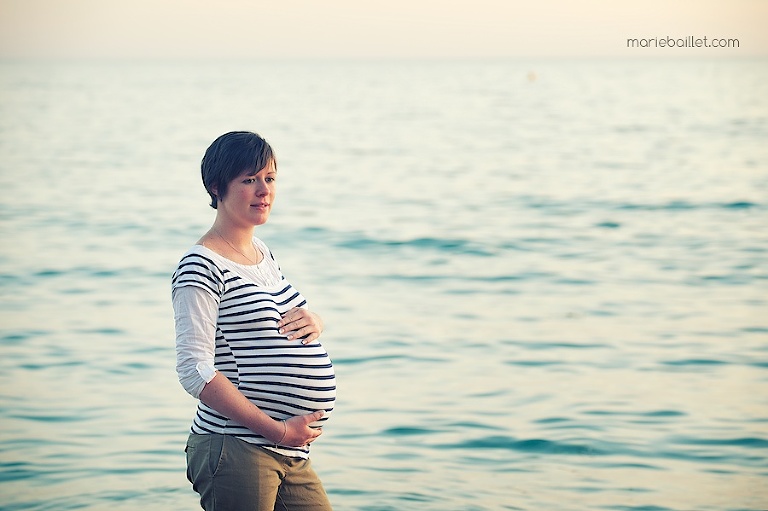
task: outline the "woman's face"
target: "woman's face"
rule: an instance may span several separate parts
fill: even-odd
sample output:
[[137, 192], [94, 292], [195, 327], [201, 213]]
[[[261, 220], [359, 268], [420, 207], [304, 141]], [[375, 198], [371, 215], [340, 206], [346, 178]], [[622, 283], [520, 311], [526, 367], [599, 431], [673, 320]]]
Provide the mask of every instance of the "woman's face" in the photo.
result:
[[276, 170], [274, 161], [270, 161], [264, 168], [253, 174], [245, 172], [229, 183], [225, 199], [219, 199], [217, 209], [219, 213], [225, 215], [227, 220], [243, 227], [254, 226], [264, 224], [268, 219], [275, 197], [276, 183]]

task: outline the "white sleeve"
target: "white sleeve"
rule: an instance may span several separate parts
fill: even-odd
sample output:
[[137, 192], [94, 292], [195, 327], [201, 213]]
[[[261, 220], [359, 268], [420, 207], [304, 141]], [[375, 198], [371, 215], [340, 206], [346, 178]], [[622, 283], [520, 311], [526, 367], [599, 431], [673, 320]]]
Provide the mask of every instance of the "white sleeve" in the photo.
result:
[[218, 315], [218, 301], [211, 293], [199, 287], [193, 286], [183, 286], [174, 289], [172, 295], [176, 336], [176, 350], [177, 362], [176, 369], [180, 383], [188, 393], [197, 399], [207, 383], [212, 380], [216, 372], [214, 365], [216, 327]]

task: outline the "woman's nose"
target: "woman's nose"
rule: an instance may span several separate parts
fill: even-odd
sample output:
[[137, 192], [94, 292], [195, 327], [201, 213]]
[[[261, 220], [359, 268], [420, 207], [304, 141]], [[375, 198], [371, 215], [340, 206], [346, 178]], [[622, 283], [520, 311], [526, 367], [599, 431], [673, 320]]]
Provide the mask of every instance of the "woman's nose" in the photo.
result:
[[264, 196], [268, 194], [268, 186], [266, 182], [262, 180], [259, 180], [255, 189], [255, 194], [258, 196]]

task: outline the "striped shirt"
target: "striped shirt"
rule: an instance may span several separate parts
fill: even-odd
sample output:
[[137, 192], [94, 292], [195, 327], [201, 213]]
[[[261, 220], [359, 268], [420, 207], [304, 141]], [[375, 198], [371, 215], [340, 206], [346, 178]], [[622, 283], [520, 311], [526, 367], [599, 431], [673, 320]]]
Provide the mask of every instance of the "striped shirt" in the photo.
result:
[[[299, 339], [290, 340], [278, 332], [276, 324], [283, 314], [294, 307], [306, 307], [306, 300], [283, 276], [269, 249], [257, 237], [253, 241], [265, 256], [259, 265], [242, 265], [229, 260], [202, 246], [196, 245], [182, 257], [172, 279], [173, 292], [189, 286], [211, 295], [218, 305], [215, 333], [208, 334], [214, 356], [213, 367], [225, 376], [254, 404], [272, 418], [280, 420], [321, 410], [325, 411], [324, 418], [310, 426], [320, 426], [326, 421], [334, 407], [336, 390], [334, 370], [329, 356], [318, 339], [304, 346]], [[191, 429], [194, 434], [229, 434], [253, 444], [264, 446], [285, 456], [307, 458], [309, 453], [308, 446], [298, 448], [275, 446], [268, 440], [200, 402]], [[177, 353], [185, 343], [178, 333], [194, 330], [180, 323], [186, 319], [177, 317]], [[196, 357], [180, 352], [180, 359]]]

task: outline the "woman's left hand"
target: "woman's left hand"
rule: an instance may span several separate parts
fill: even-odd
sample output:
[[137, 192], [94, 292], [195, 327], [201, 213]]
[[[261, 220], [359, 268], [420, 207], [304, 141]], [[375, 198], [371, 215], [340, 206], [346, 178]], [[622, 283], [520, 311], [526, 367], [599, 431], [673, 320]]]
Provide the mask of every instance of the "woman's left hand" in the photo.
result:
[[307, 344], [317, 339], [323, 331], [323, 323], [320, 317], [316, 314], [304, 308], [295, 307], [283, 315], [281, 320], [276, 324], [280, 333], [286, 335], [288, 340], [298, 339], [304, 337], [302, 343]]

